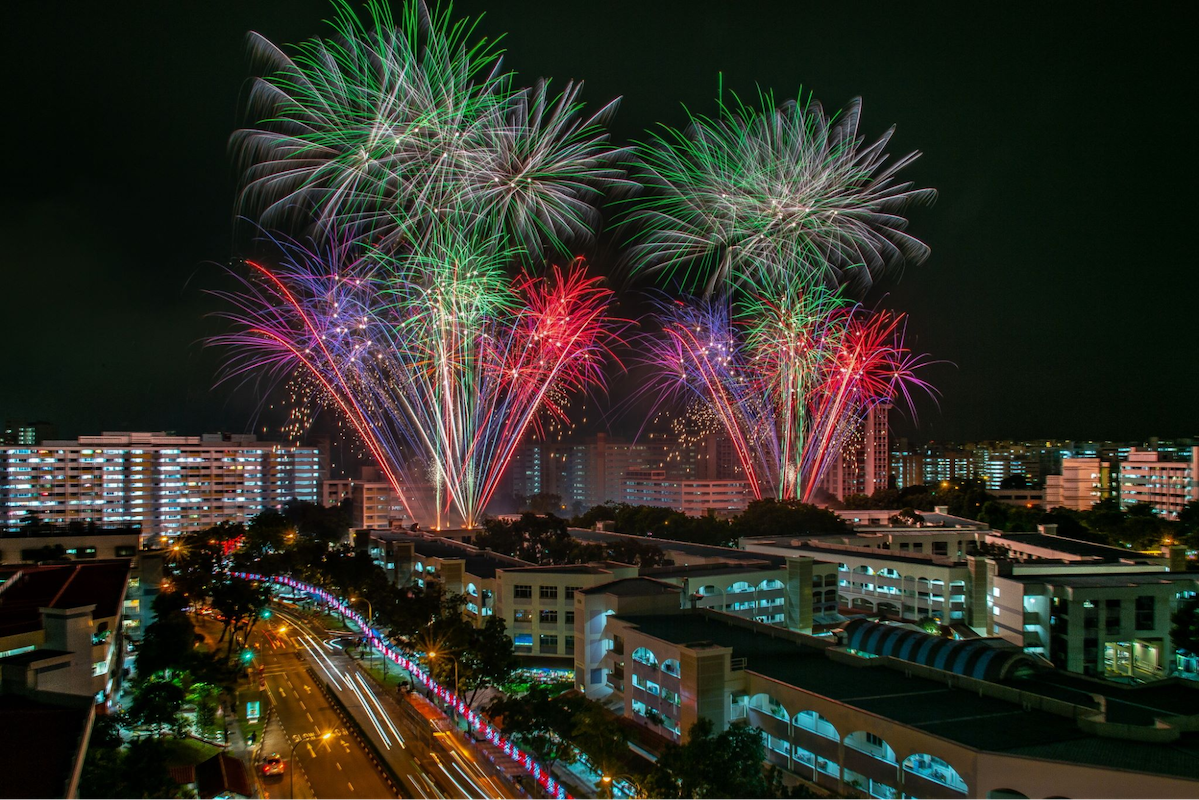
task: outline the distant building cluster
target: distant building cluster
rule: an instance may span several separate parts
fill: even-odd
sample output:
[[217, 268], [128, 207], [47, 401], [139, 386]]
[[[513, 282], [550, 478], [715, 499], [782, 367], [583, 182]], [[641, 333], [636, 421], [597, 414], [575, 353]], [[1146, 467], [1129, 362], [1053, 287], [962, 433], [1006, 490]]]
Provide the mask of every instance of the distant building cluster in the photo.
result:
[[90, 521], [103, 526], [139, 526], [143, 536], [169, 538], [229, 521], [243, 522], [267, 508], [279, 507], [293, 498], [318, 503], [327, 468], [320, 449], [258, 441], [254, 435], [210, 434], [199, 436], [175, 436], [160, 432], [118, 432], [67, 440], [51, 440], [0, 447], [0, 503], [4, 508], [3, 530], [15, 530], [34, 517], [48, 525]]
[[[1087, 510], [1102, 500], [1117, 500], [1123, 509], [1144, 502], [1165, 519], [1174, 519], [1186, 504], [1199, 499], [1199, 441], [1190, 438], [1167, 440], [1152, 438], [1144, 442], [1043, 441], [1027, 442], [933, 443], [917, 448], [901, 438], [891, 452], [891, 472], [897, 488], [977, 479], [1001, 500], [1021, 505]], [[1002, 488], [1006, 480], [1016, 478], [1024, 485], [1019, 488]]]

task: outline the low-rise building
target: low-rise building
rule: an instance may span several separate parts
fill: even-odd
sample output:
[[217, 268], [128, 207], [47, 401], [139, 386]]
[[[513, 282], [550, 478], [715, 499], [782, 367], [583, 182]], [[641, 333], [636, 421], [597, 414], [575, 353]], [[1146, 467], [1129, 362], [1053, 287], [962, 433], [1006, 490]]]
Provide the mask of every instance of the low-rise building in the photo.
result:
[[704, 717], [719, 731], [740, 721], [764, 731], [768, 760], [789, 776], [843, 796], [959, 798], [976, 797], [1190, 797], [1199, 792], [1199, 777], [1194, 768], [1199, 751], [1199, 691], [1182, 681], [1148, 687], [1121, 687], [1039, 670], [1033, 658], [991, 640], [950, 640], [897, 626], [851, 623], [837, 641], [783, 631], [708, 610], [676, 610], [675, 587], [639, 577], [577, 594], [576, 635], [596, 645], [577, 649], [576, 687], [631, 720], [677, 741], [686, 741], [691, 724]]
[[1162, 568], [1153, 572], [1120, 572], [1113, 570], [1101, 574], [1088, 564], [1056, 565], [1032, 563], [990, 562], [992, 623], [990, 632], [1047, 659], [1063, 670], [1092, 676], [1154, 680], [1179, 671], [1170, 634], [1171, 615], [1181, 601], [1196, 596], [1199, 586], [1196, 574], [1167, 572]]
[[123, 614], [131, 562], [121, 559], [80, 564], [20, 565], [0, 568], [0, 665], [5, 691], [31, 692], [40, 691], [91, 697], [96, 704], [108, 705], [119, 687], [125, 658]]

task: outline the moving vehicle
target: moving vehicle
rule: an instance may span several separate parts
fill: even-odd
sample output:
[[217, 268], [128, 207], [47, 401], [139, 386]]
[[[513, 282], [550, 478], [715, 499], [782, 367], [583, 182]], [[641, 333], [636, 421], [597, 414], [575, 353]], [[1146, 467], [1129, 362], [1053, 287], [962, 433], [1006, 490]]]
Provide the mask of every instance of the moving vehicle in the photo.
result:
[[278, 753], [272, 753], [263, 760], [261, 767], [264, 776], [273, 776], [282, 775], [285, 770], [285, 761], [280, 757]]

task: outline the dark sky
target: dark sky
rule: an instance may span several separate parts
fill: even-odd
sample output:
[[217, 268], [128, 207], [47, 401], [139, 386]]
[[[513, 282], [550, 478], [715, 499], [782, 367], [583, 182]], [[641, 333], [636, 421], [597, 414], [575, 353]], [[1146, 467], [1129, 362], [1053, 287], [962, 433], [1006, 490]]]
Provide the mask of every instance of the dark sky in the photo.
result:
[[[458, 14], [487, 13], [480, 29], [492, 36], [506, 31], [507, 64], [523, 76], [586, 79], [585, 97], [595, 104], [624, 95], [614, 134], [628, 141], [656, 122], [681, 123], [681, 103], [698, 112], [712, 112], [719, 71], [727, 87], [751, 95], [757, 84], [789, 97], [803, 87], [831, 108], [863, 95], [862, 131], [871, 138], [897, 124], [891, 152], [924, 151], [909, 177], [940, 192], [937, 204], [912, 212], [912, 231], [932, 246], [931, 260], [891, 283], [886, 305], [910, 312], [909, 334], [920, 350], [954, 363], [928, 373], [943, 393], [940, 410], [923, 403], [917, 438], [1131, 438], [1195, 434], [1199, 370], [1194, 367], [1194, 315], [1199, 289], [1193, 244], [1196, 114], [1191, 27], [1173, 6], [1157, 5], [1022, 6], [781, 2], [606, 2], [457, 2]], [[310, 0], [12, 4], [2, 35], [6, 100], [0, 260], [4, 291], [0, 418], [55, 420], [63, 436], [109, 429], [246, 430], [259, 399], [252, 389], [213, 388], [221, 355], [199, 343], [218, 329], [218, 302], [203, 291], [225, 285], [218, 263], [231, 256], [232, 181], [225, 141], [239, 122], [239, 98], [249, 71], [243, 35], [252, 28], [285, 43], [324, 32], [330, 6]]]

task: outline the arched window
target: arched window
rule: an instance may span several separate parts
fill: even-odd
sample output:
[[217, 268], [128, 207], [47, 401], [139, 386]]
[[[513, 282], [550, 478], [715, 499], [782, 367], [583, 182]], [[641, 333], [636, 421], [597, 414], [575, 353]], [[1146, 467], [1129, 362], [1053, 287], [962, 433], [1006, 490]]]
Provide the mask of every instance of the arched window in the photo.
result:
[[774, 579], [767, 579], [760, 583], [757, 588], [764, 591], [781, 589], [785, 586], [781, 581]]
[[866, 565], [859, 565], [853, 569], [853, 572], [857, 574], [874, 575], [874, 570], [870, 566]]
[[677, 677], [681, 677], [681, 672], [680, 661], [673, 659], [667, 659], [661, 663], [661, 672]]
[[749, 583], [744, 581], [737, 581], [728, 587], [727, 592], [731, 594], [748, 592], [752, 592], [753, 589]]
[[864, 731], [855, 731], [846, 736], [845, 745], [850, 748], [867, 754], [877, 759], [893, 764], [898, 764], [896, 753], [887, 742], [877, 735]]
[[479, 593], [477, 588], [474, 583], [468, 583], [466, 588], [467, 594], [473, 597], [478, 597]]
[[964, 794], [969, 794], [968, 787], [965, 781], [949, 763], [935, 756], [921, 753], [911, 755], [904, 760], [903, 765], [904, 770], [941, 784]]
[[793, 719], [793, 725], [810, 731], [825, 738], [840, 742], [840, 737], [838, 732], [831, 722], [816, 712], [810, 710], [797, 713]]
[[753, 696], [750, 701], [750, 706], [784, 721], [789, 718], [789, 714], [787, 710], [777, 699], [766, 693], [760, 693]]
[[701, 596], [706, 597], [719, 594], [720, 590], [714, 585], [706, 585], [699, 588], [698, 592]]
[[643, 647], [638, 647], [632, 654], [632, 660], [644, 665], [657, 668], [658, 661], [654, 653], [647, 648]]

